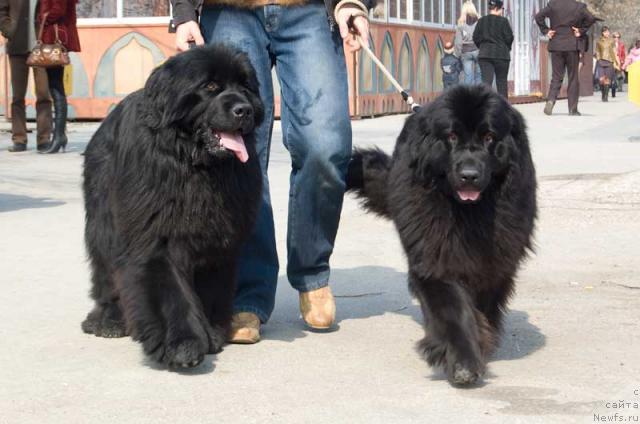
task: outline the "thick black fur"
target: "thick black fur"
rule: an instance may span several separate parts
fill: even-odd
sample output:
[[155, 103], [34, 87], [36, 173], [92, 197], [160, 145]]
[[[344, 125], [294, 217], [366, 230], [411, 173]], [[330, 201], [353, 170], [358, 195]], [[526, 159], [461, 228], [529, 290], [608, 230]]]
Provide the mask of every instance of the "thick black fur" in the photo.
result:
[[[83, 331], [103, 337], [131, 336], [141, 343], [148, 356], [171, 367], [191, 367], [201, 363], [205, 354], [219, 352], [226, 340], [235, 285], [235, 269], [239, 248], [253, 229], [261, 192], [261, 175], [253, 133], [264, 114], [255, 73], [246, 55], [221, 45], [194, 49], [171, 58], [151, 74], [144, 88], [126, 97], [108, 116], [92, 138], [85, 152], [84, 191], [86, 215], [85, 239], [92, 270], [92, 297], [97, 303], [82, 324]], [[242, 132], [250, 159], [243, 163], [221, 146], [213, 131]]]
[[[536, 210], [536, 179], [523, 117], [499, 95], [483, 87], [458, 87], [447, 92], [416, 114], [409, 117], [399, 137], [392, 158], [379, 150], [355, 150], [348, 173], [347, 187], [364, 200], [364, 206], [375, 213], [393, 220], [408, 258], [410, 289], [419, 301], [424, 315], [426, 336], [418, 345], [430, 365], [444, 367], [451, 382], [456, 385], [471, 385], [484, 373], [487, 359], [496, 346], [506, 305], [514, 289], [514, 277], [521, 262], [531, 248]], [[481, 192], [478, 199], [469, 199], [465, 192]]]

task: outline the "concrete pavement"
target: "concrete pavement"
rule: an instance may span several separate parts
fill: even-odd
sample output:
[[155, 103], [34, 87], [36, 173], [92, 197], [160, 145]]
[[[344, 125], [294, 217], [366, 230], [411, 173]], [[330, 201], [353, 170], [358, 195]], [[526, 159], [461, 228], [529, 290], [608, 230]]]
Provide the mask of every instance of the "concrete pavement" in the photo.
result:
[[[522, 268], [500, 348], [490, 363], [485, 385], [464, 391], [450, 387], [441, 373], [432, 371], [414, 352], [414, 344], [422, 335], [420, 310], [407, 293], [405, 260], [392, 224], [364, 213], [351, 196], [346, 199], [333, 260], [332, 286], [337, 298], [339, 331], [324, 334], [307, 331], [298, 316], [297, 295], [281, 272], [276, 310], [263, 331], [263, 341], [253, 346], [228, 345], [221, 354], [208, 357], [200, 368], [182, 374], [160, 370], [143, 359], [140, 346], [128, 339], [106, 340], [81, 333], [80, 323], [90, 308], [88, 270], [84, 255], [81, 182], [82, 150], [98, 124], [71, 124], [68, 154], [7, 153], [9, 134], [0, 133], [0, 363], [0, 423], [418, 423], [592, 423], [603, 417], [640, 417], [640, 376], [638, 323], [640, 319], [639, 245], [640, 221], [640, 143], [628, 139], [640, 135], [640, 110], [627, 102], [623, 95], [603, 105], [596, 97], [581, 100], [582, 117], [568, 117], [565, 101], [558, 103], [554, 117], [543, 116], [541, 104], [517, 106], [526, 117], [540, 184], [540, 215], [536, 235], [537, 252]], [[289, 160], [276, 126], [270, 172], [279, 251], [284, 269]], [[354, 122], [354, 145], [376, 144], [389, 151], [406, 117], [392, 116]]]

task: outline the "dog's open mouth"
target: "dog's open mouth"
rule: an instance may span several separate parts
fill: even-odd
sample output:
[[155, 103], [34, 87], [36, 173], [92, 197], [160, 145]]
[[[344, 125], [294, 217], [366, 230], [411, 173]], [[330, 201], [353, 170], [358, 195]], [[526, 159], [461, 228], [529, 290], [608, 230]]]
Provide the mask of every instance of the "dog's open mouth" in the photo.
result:
[[239, 131], [229, 132], [211, 130], [211, 138], [213, 143], [207, 145], [207, 150], [213, 154], [217, 153], [220, 149], [224, 149], [232, 153], [243, 163], [247, 162], [249, 156], [242, 135]]
[[474, 190], [458, 190], [456, 193], [459, 199], [463, 202], [468, 203], [472, 203], [476, 202], [480, 199], [481, 193], [480, 191]]

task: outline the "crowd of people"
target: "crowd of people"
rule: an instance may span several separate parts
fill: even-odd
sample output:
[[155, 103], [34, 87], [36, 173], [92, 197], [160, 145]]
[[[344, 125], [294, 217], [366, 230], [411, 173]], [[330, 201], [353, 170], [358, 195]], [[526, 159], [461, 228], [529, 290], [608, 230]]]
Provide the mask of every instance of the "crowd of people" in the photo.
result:
[[[468, 0], [462, 6], [453, 42], [447, 41], [444, 46], [444, 53], [440, 64], [443, 76], [443, 87], [447, 89], [459, 83], [470, 85], [483, 83], [496, 86], [497, 91], [506, 98], [508, 94], [507, 80], [514, 37], [509, 21], [503, 17], [504, 5], [502, 0], [488, 0], [489, 15], [480, 17], [474, 3]], [[548, 47], [552, 63], [552, 79], [544, 111], [550, 115], [560, 92], [565, 72], [568, 76], [569, 115], [580, 116], [577, 108], [579, 92], [578, 74], [584, 54], [589, 49], [587, 32], [598, 19], [589, 12], [585, 4], [572, 0], [551, 0], [534, 18], [541, 31], [549, 40]], [[594, 81], [596, 90], [601, 90], [603, 102], [608, 101], [609, 91], [614, 98], [617, 91], [621, 91], [627, 78], [626, 69], [638, 59], [640, 39], [627, 52], [619, 32], [611, 33], [608, 27], [604, 26], [595, 47]]]

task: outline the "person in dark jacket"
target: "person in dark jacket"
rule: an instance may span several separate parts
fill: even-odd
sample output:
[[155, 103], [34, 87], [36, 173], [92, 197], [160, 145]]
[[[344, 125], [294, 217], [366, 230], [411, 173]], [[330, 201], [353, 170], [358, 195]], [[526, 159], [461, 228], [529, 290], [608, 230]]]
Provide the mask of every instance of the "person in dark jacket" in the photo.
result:
[[[552, 78], [544, 111], [546, 115], [551, 115], [561, 88], [565, 70], [568, 75], [568, 85], [567, 89], [569, 114], [573, 116], [581, 116], [578, 110], [579, 86], [579, 72], [580, 52], [584, 47], [581, 41], [596, 19], [588, 10], [585, 4], [574, 0], [551, 0], [545, 7], [536, 14], [535, 20], [542, 33], [549, 38], [548, 50], [551, 56], [552, 68]], [[550, 27], [546, 23], [547, 17], [550, 22]]]
[[461, 73], [463, 66], [461, 60], [454, 55], [455, 49], [453, 43], [447, 42], [444, 46], [444, 54], [441, 60], [441, 64], [440, 64], [443, 74], [443, 85], [445, 90], [459, 83]]
[[342, 44], [352, 51], [361, 47], [348, 29], [348, 22], [352, 21], [354, 30], [368, 39], [368, 11], [375, 5], [373, 0], [199, 0], [172, 0], [177, 50], [187, 50], [190, 40], [198, 44], [222, 42], [234, 46], [247, 53], [257, 73], [261, 97], [265, 105], [265, 120], [256, 130], [256, 142], [264, 180], [263, 202], [254, 233], [239, 259], [238, 280], [230, 342], [249, 344], [259, 341], [260, 324], [267, 321], [273, 309], [279, 268], [270, 200], [267, 170], [274, 114], [272, 72], [274, 66], [281, 85], [281, 119], [284, 142], [289, 151], [292, 163], [287, 240], [287, 275], [290, 283], [298, 292], [302, 318], [309, 327], [317, 329], [331, 328], [335, 321], [335, 302], [329, 287], [330, 259], [332, 253], [344, 196], [346, 172], [351, 155], [351, 129], [348, 100], [347, 70]]
[[[38, 25], [42, 27], [42, 40], [44, 44], [50, 44], [59, 39], [69, 52], [80, 52], [80, 44], [76, 24], [76, 6], [77, 0], [40, 0], [38, 8]], [[63, 82], [64, 66], [47, 68], [47, 72], [50, 92], [53, 99], [55, 113], [54, 124], [54, 132], [50, 148], [41, 153], [57, 153], [61, 148], [64, 152], [67, 142], [66, 130], [67, 110], [67, 101]]]
[[510, 52], [514, 37], [509, 21], [502, 16], [503, 12], [503, 1], [499, 0], [489, 0], [488, 5], [490, 13], [479, 20], [474, 32], [473, 38], [474, 42], [479, 48], [479, 62], [483, 82], [492, 87], [495, 75], [496, 88], [499, 94], [508, 99], [508, 86], [507, 81], [511, 56]]
[[[11, 74], [12, 100], [11, 107], [11, 128], [13, 145], [7, 149], [11, 152], [21, 152], [27, 150], [27, 136], [25, 98], [27, 87], [29, 70], [26, 61], [31, 48], [35, 43], [35, 0], [0, 0], [0, 30], [3, 36], [8, 40], [5, 46], [9, 59]], [[35, 85], [36, 103], [37, 150], [41, 151], [49, 149], [49, 139], [51, 132], [51, 101], [49, 95], [47, 76], [46, 71], [41, 68], [33, 68], [33, 73]]]

